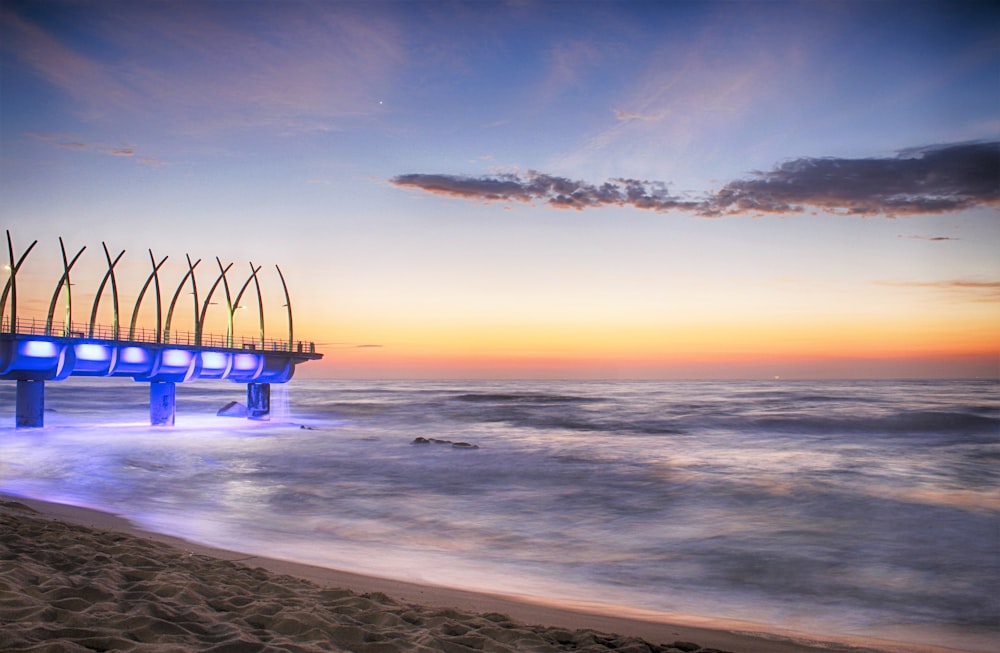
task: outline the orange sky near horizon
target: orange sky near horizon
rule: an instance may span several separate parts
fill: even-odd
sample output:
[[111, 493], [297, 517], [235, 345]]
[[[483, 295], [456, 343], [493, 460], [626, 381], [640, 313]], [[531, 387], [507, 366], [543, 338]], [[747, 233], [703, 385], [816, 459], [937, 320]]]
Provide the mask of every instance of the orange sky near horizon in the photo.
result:
[[505, 377], [672, 378], [785, 377], [947, 377], [1000, 378], [1000, 344], [995, 326], [1000, 323], [1000, 307], [995, 303], [975, 302], [922, 316], [874, 315], [869, 318], [810, 316], [770, 323], [765, 318], [715, 322], [702, 320], [638, 327], [626, 323], [595, 326], [541, 325], [528, 322], [491, 325], [395, 322], [391, 325], [339, 323], [337, 333], [347, 341], [367, 342], [361, 345], [327, 345], [325, 360], [300, 371], [311, 376], [327, 375], [369, 378], [398, 374], [409, 378], [430, 377], [474, 378]]
[[[563, 312], [517, 311], [516, 299], [478, 301], [445, 310], [407, 311], [376, 296], [326, 303], [327, 287], [290, 278], [295, 321], [295, 339], [315, 342], [324, 359], [301, 366], [296, 374], [316, 378], [772, 378], [933, 377], [1000, 378], [1000, 304], [994, 284], [922, 285], [870, 284], [854, 289], [849, 301], [830, 302], [828, 294], [817, 298], [800, 288], [776, 296], [747, 291], [731, 303], [673, 297], [684, 307], [701, 300], [701, 310], [678, 311], [674, 302], [646, 302], [640, 310], [626, 301], [615, 314], [606, 301], [568, 301]], [[18, 274], [19, 318], [44, 321], [62, 264], [52, 243], [39, 243]], [[73, 270], [73, 322], [86, 324], [106, 265], [102, 251], [87, 249]], [[287, 339], [287, 319], [278, 278], [273, 268], [260, 271], [267, 339]], [[141, 284], [151, 267], [148, 260], [127, 253], [117, 268], [122, 326], [128, 323]], [[259, 335], [255, 291], [251, 285], [234, 322], [236, 336], [254, 339]], [[211, 298], [204, 333], [223, 335], [227, 329], [224, 288], [220, 284]], [[188, 285], [184, 286], [173, 318], [174, 332], [192, 331], [194, 314]], [[183, 275], [182, 262], [171, 260], [161, 279], [164, 310]], [[200, 300], [204, 302], [219, 273], [217, 261], [209, 260], [198, 266]], [[150, 327], [156, 318], [152, 293], [143, 300], [138, 326]], [[112, 324], [110, 284], [99, 305], [98, 324]], [[234, 267], [226, 278], [234, 295], [244, 283], [249, 268]], [[54, 318], [57, 325], [65, 318], [65, 290], [59, 296]], [[430, 290], [409, 300], [433, 305], [435, 294]], [[15, 239], [15, 258], [30, 244]], [[71, 258], [80, 248], [70, 244], [68, 254]]]
[[[751, 306], [720, 306], [688, 314], [650, 308], [640, 321], [627, 311], [617, 315], [596, 304], [587, 314], [546, 315], [544, 320], [482, 304], [450, 313], [400, 312], [397, 307], [374, 301], [346, 312], [341, 305], [324, 306], [310, 291], [314, 289], [293, 279], [291, 285], [295, 318], [295, 338], [316, 342], [325, 359], [301, 366], [296, 373], [311, 378], [767, 378], [937, 377], [1000, 378], [1000, 304], [991, 285], [964, 287], [903, 287], [880, 283], [859, 294], [849, 306], [785, 297], [785, 310], [754, 311]], [[50, 252], [27, 259], [19, 277], [19, 317], [44, 321], [61, 264]], [[103, 255], [87, 251], [73, 271], [73, 322], [86, 324], [104, 271]], [[261, 271], [268, 339], [287, 338], [287, 317], [275, 271]], [[126, 325], [145, 274], [141, 261], [130, 260], [119, 269], [120, 323]], [[256, 299], [252, 286], [235, 321], [235, 336], [253, 339], [258, 335]], [[226, 329], [223, 287], [218, 285], [206, 316], [205, 333], [223, 335]], [[193, 311], [186, 285], [174, 315], [173, 331], [193, 331]], [[203, 303], [218, 274], [216, 261], [205, 261], [200, 268], [200, 298]], [[162, 297], [165, 309], [181, 276], [177, 263], [164, 269]], [[156, 318], [152, 294], [144, 298], [138, 326], [150, 326]], [[109, 285], [99, 307], [98, 324], [112, 324]], [[248, 274], [237, 268], [226, 276], [234, 295]], [[65, 290], [59, 295], [54, 322], [65, 319]]]

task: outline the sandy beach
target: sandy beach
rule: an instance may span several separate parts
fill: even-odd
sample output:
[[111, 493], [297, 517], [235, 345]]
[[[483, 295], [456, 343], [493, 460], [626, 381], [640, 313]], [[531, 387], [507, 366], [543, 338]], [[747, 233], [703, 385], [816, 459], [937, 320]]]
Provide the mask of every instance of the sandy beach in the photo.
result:
[[676, 623], [591, 613], [582, 608], [542, 605], [512, 598], [393, 581], [204, 547], [159, 534], [141, 531], [115, 515], [69, 506], [3, 496], [0, 511], [0, 651], [77, 651], [100, 650], [171, 651], [331, 651], [387, 652], [404, 651], [570, 651], [788, 653], [796, 652], [947, 651], [939, 647], [894, 646], [890, 643], [813, 641], [786, 633], [752, 631], [735, 624]]

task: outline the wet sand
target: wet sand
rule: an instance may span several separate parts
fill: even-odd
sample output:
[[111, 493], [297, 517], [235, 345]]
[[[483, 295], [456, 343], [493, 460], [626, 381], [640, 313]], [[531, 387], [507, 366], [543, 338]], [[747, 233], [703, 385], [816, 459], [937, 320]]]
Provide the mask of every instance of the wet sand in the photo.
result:
[[818, 641], [790, 632], [766, 632], [751, 624], [716, 622], [689, 618], [665, 620], [653, 615], [609, 615], [587, 610], [587, 605], [548, 605], [517, 598], [395, 581], [210, 548], [139, 529], [117, 516], [82, 508], [11, 497], [0, 497], [0, 650], [7, 651], [323, 651], [393, 652], [538, 651], [637, 652], [830, 653], [889, 652], [942, 653], [953, 649], [864, 641]]

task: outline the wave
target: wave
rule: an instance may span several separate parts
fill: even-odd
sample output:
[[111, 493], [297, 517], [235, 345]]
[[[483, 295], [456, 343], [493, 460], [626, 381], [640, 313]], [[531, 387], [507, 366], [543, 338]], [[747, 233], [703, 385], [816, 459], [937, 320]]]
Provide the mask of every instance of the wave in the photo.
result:
[[[668, 435], [689, 433], [716, 427], [810, 435], [862, 434], [943, 436], [942, 444], [954, 437], [986, 436], [986, 440], [976, 437], [975, 442], [988, 442], [990, 437], [1000, 435], [1000, 415], [994, 410], [981, 410], [977, 406], [959, 407], [955, 410], [898, 410], [891, 412], [871, 414], [857, 413], [858, 400], [847, 401], [838, 395], [783, 393], [780, 412], [757, 402], [739, 404], [713, 401], [691, 402], [687, 397], [681, 404], [666, 398], [660, 405], [650, 405], [638, 411], [636, 405], [618, 405], [614, 397], [530, 392], [516, 393], [477, 392], [459, 394], [445, 399], [446, 404], [475, 406], [473, 411], [461, 411], [464, 418], [470, 422], [503, 423], [522, 428], [617, 434]], [[814, 406], [802, 406], [806, 397]], [[823, 404], [834, 408], [820, 408], [814, 404]]]
[[514, 426], [544, 430], [562, 430], [582, 432], [595, 432], [613, 434], [626, 434], [661, 435], [680, 434], [686, 432], [674, 426], [659, 422], [591, 420], [570, 417], [546, 416], [511, 416], [502, 420]]
[[853, 417], [823, 417], [812, 415], [771, 416], [753, 419], [749, 422], [757, 428], [786, 432], [793, 431], [811, 434], [843, 433], [847, 434], [868, 433], [893, 435], [920, 434], [955, 435], [1000, 435], [1000, 418], [969, 412], [943, 411], [903, 411], [888, 415]]
[[594, 401], [588, 397], [542, 393], [463, 393], [452, 398], [456, 401], [475, 403], [502, 403], [553, 404], [584, 403]]

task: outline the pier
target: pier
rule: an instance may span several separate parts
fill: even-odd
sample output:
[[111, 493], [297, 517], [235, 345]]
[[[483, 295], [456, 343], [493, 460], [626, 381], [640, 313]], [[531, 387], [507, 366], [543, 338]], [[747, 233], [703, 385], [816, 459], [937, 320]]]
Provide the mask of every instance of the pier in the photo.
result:
[[[45, 383], [75, 376], [104, 377], [127, 377], [150, 384], [149, 422], [156, 426], [173, 426], [176, 412], [176, 384], [204, 379], [223, 380], [247, 384], [247, 418], [258, 420], [268, 419], [270, 411], [270, 384], [289, 382], [298, 364], [323, 358], [312, 342], [294, 340], [291, 300], [280, 268], [275, 266], [284, 293], [288, 330], [287, 339], [277, 340], [264, 337], [264, 307], [258, 275], [262, 267], [250, 264], [250, 274], [234, 296], [227, 277], [233, 264], [226, 266], [216, 257], [219, 273], [203, 300], [199, 300], [195, 270], [200, 262], [186, 258], [187, 268], [164, 314], [159, 273], [167, 258], [157, 261], [150, 249], [151, 272], [138, 294], [127, 329], [122, 324], [115, 267], [125, 250], [113, 258], [103, 242], [108, 269], [94, 297], [89, 323], [73, 322], [70, 273], [85, 247], [70, 260], [60, 237], [63, 268], [44, 319], [18, 317], [17, 274], [37, 240], [16, 259], [11, 234], [7, 232], [9, 272], [0, 300], [0, 380], [16, 381], [16, 427], [44, 427]], [[234, 315], [252, 282], [257, 296], [258, 332], [255, 338], [236, 338], [233, 327]], [[216, 303], [227, 310], [228, 328], [224, 335], [203, 334], [209, 307], [221, 284], [223, 297]], [[178, 298], [186, 286], [193, 297], [193, 328], [189, 331], [170, 330]], [[156, 313], [155, 325], [138, 325], [141, 304], [151, 286]], [[102, 296], [109, 286], [113, 304], [111, 326], [96, 323]], [[65, 298], [63, 320], [54, 319], [60, 296]]]

